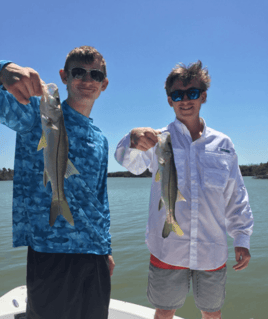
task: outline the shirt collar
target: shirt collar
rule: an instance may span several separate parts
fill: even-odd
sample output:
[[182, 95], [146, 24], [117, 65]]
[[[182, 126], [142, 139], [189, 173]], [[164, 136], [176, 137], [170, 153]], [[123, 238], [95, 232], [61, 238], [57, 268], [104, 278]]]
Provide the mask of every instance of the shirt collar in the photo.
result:
[[65, 99], [62, 103], [62, 108], [65, 116], [66, 115], [67, 115], [69, 119], [73, 121], [78, 123], [80, 126], [84, 126], [88, 127], [88, 126], [93, 124], [93, 119], [89, 117], [87, 117], [73, 109], [72, 107], [68, 105], [68, 104]]
[[[184, 124], [176, 118], [174, 122], [175, 127], [177, 128], [179, 132], [186, 136], [189, 136], [191, 139], [191, 135], [188, 129], [185, 124]], [[207, 129], [206, 123], [205, 122], [203, 118], [200, 118], [200, 120], [203, 124], [203, 131], [201, 137], [200, 137], [201, 139], [206, 137]]]

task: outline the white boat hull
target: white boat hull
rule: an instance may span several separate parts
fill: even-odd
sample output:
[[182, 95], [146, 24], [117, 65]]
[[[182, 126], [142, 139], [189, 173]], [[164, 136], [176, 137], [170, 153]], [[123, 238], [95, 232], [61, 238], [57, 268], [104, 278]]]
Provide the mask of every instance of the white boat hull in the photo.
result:
[[[20, 286], [10, 291], [4, 295], [0, 299], [0, 319], [26, 319], [25, 314], [26, 310], [27, 294], [27, 290], [26, 286]], [[154, 317], [155, 310], [150, 308], [126, 302], [117, 300], [111, 299], [109, 309], [109, 315], [108, 319], [153, 319]], [[183, 319], [183, 318], [175, 316], [174, 315], [174, 319]]]

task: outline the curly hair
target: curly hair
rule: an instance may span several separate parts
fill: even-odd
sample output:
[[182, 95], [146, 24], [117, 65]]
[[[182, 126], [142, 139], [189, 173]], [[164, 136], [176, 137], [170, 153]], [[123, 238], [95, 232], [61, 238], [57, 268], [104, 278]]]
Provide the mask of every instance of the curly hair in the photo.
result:
[[182, 81], [183, 85], [183, 86], [187, 86], [191, 81], [195, 80], [199, 81], [200, 85], [200, 89], [207, 91], [210, 86], [211, 79], [209, 74], [207, 68], [202, 68], [202, 63], [199, 59], [197, 62], [189, 64], [187, 68], [183, 63], [181, 63], [177, 64], [172, 70], [170, 74], [168, 76], [165, 83], [165, 89], [168, 96], [171, 94], [171, 88], [175, 81], [177, 80]]
[[88, 46], [80, 46], [70, 51], [66, 58], [64, 69], [65, 72], [68, 73], [69, 66], [70, 62], [77, 61], [85, 63], [90, 64], [97, 60], [100, 60], [102, 68], [103, 68], [104, 76], [107, 77], [106, 62], [103, 57], [94, 47]]

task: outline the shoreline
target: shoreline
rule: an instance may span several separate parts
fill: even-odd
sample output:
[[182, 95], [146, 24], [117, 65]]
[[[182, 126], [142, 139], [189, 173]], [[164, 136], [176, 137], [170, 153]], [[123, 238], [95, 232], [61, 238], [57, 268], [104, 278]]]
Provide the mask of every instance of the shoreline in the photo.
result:
[[[242, 176], [251, 176], [255, 179], [268, 179], [268, 162], [265, 164], [262, 163], [258, 165], [239, 165]], [[124, 171], [112, 172], [108, 173], [107, 177], [122, 177], [129, 178], [142, 177], [146, 178], [147, 177], [152, 177], [152, 173], [147, 169], [145, 172], [139, 175], [135, 175], [128, 171]], [[14, 172], [14, 170], [4, 168], [0, 170], [0, 181], [8, 181], [13, 180]]]

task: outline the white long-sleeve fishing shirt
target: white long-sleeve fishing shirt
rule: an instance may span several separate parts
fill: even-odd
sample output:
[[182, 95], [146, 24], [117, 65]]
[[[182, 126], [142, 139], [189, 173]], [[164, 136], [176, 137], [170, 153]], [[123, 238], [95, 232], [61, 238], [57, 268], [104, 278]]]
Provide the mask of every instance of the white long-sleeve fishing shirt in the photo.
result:
[[187, 127], [177, 119], [160, 131], [170, 131], [178, 182], [178, 188], [186, 200], [177, 202], [175, 208], [176, 219], [184, 234], [181, 238], [173, 232], [166, 238], [161, 237], [166, 216], [166, 212], [164, 206], [159, 212], [158, 207], [161, 194], [161, 183], [154, 181], [158, 168], [158, 162], [154, 147], [145, 152], [130, 147], [130, 132], [119, 142], [115, 155], [116, 160], [131, 172], [138, 175], [148, 169], [153, 173], [152, 180], [149, 210], [149, 217], [146, 232], [146, 243], [150, 252], [160, 260], [171, 265], [180, 266], [196, 270], [206, 270], [215, 269], [223, 265], [228, 259], [227, 232], [234, 240], [234, 247], [241, 247], [250, 248], [250, 238], [253, 226], [253, 218], [248, 199], [248, 194], [243, 181], [234, 147], [229, 137], [206, 126], [205, 121], [202, 136], [193, 142]]

